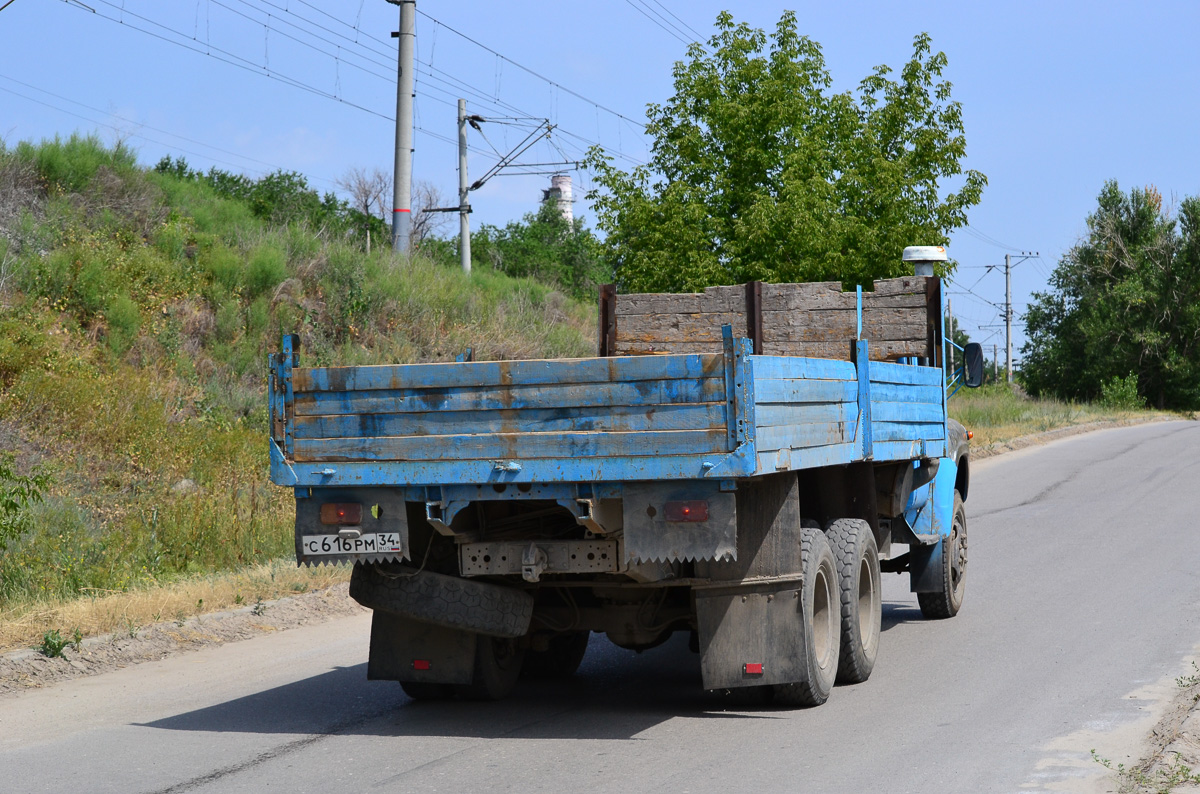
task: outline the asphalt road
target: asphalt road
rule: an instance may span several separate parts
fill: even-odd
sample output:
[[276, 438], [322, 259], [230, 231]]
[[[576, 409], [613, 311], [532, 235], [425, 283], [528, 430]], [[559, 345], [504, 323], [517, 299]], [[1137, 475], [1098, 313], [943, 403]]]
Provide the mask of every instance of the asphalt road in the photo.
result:
[[0, 700], [0, 792], [359, 792], [474, 791], [565, 792], [938, 792], [1114, 789], [1088, 750], [1122, 761], [1141, 752], [1140, 742], [1174, 691], [1173, 677], [1188, 672], [1200, 638], [1200, 423], [1172, 422], [1093, 433], [977, 463], [968, 501], [970, 555], [965, 606], [958, 617], [941, 623], [922, 620], [904, 576], [885, 576], [884, 635], [879, 662], [869, 683], [836, 689], [827, 705], [789, 712], [700, 691], [697, 657], [687, 652], [685, 636], [638, 656], [595, 636], [578, 677], [566, 683], [522, 684], [511, 699], [500, 703], [412, 703], [392, 684], [365, 681], [368, 619], [355, 617], [189, 654]]

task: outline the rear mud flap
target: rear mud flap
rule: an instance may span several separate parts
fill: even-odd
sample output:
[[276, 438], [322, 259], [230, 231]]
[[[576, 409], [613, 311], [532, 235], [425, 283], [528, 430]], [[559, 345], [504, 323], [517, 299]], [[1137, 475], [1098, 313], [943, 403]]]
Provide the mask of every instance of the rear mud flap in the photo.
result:
[[796, 682], [806, 675], [806, 653], [803, 623], [801, 579], [789, 582], [776, 582], [756, 587], [722, 588], [696, 594], [696, 600], [703, 684], [706, 689], [720, 689]]
[[367, 676], [368, 680], [392, 680], [404, 682], [455, 684], [472, 684], [478, 634], [441, 627], [377, 610], [373, 615]]

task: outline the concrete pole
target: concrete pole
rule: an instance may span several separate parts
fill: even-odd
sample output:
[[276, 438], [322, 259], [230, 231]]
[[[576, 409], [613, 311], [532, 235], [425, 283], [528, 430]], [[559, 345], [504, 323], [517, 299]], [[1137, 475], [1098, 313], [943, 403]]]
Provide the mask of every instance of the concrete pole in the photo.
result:
[[393, 250], [408, 255], [410, 248], [411, 226], [411, 191], [413, 136], [414, 51], [415, 39], [415, 0], [397, 0], [400, 8], [395, 151], [392, 238]]
[[994, 381], [998, 380], [998, 356], [997, 345], [993, 343], [993, 379]]
[[949, 369], [951, 379], [953, 379], [955, 372], [954, 326], [952, 310], [952, 303], [951, 298], [947, 295], [946, 306], [947, 318], [949, 326], [948, 333], [948, 337], [951, 343], [948, 347], [949, 361], [950, 366]]
[[1007, 383], [1013, 383], [1012, 352], [1012, 321], [1011, 280], [1011, 255], [1006, 253], [1005, 258], [1006, 300], [1005, 308], [1006, 334], [1006, 365]]
[[469, 275], [471, 271], [471, 251], [470, 247], [469, 208], [468, 155], [466, 108], [465, 98], [458, 100], [458, 139], [459, 201], [460, 227], [460, 259], [462, 271]]

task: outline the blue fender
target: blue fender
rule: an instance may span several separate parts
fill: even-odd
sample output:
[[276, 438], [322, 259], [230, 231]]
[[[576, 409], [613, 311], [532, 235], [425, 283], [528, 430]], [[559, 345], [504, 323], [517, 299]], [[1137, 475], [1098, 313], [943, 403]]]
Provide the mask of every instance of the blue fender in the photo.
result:
[[951, 535], [953, 524], [955, 484], [957, 476], [957, 465], [953, 459], [943, 457], [933, 481], [923, 488], [929, 488], [931, 498], [918, 507], [911, 508], [905, 515], [915, 534], [927, 543], [922, 545], [913, 544], [910, 549], [910, 591], [915, 592], [942, 592], [944, 581], [942, 570], [943, 540]]

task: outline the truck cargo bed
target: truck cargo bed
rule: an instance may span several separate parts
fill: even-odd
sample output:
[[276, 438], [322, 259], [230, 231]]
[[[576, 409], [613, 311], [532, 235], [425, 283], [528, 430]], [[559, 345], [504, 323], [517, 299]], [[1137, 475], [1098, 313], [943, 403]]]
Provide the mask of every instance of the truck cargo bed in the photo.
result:
[[271, 362], [272, 480], [281, 485], [407, 485], [637, 481], [671, 479], [727, 479], [869, 459], [896, 460], [941, 456], [945, 448], [944, 398], [941, 369], [870, 360], [866, 341], [858, 343], [856, 362], [753, 354], [751, 344], [726, 330], [723, 353], [625, 356], [584, 359], [449, 363], [299, 369], [290, 337]]

